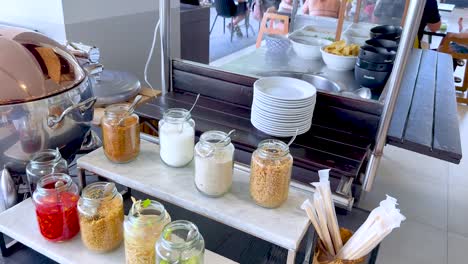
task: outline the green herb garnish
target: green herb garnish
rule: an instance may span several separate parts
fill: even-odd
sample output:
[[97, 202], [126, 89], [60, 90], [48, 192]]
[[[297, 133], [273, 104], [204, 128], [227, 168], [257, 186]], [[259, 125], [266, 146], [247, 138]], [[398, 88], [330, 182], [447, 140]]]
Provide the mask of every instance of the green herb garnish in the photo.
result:
[[147, 208], [151, 203], [151, 200], [147, 199], [142, 202], [142, 206], [143, 208]]

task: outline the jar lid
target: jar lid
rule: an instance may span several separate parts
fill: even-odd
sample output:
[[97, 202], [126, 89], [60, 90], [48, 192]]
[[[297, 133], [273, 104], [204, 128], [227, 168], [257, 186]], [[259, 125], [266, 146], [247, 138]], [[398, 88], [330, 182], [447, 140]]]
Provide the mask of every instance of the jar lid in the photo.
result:
[[64, 92], [76, 86], [86, 79], [86, 75], [74, 56], [62, 45], [55, 41], [41, 34], [23, 29], [19, 28], [4, 26], [0, 26], [0, 82], [2, 85], [2, 91], [0, 94], [0, 105], [20, 103], [28, 102], [45, 98]]

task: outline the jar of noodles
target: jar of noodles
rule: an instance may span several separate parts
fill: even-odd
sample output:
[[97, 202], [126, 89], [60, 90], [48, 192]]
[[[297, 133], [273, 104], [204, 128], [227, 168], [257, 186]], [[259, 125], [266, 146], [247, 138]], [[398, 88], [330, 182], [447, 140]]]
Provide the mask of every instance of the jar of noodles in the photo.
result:
[[155, 253], [155, 245], [165, 225], [171, 221], [170, 215], [167, 212], [162, 204], [156, 201], [148, 200], [142, 201], [140, 200], [133, 203], [127, 218], [124, 223], [124, 234], [125, 248], [126, 264], [154, 264], [156, 260]]
[[40, 178], [37, 183], [37, 187], [32, 196], [33, 201], [36, 208], [36, 213], [39, 229], [43, 237], [52, 242], [60, 242], [68, 240], [72, 238], [78, 233], [80, 229], [78, 220], [77, 205], [79, 197], [78, 192], [78, 188], [69, 175], [61, 173], [54, 173]]
[[81, 229], [81, 235], [84, 245], [89, 249], [96, 252], [107, 252], [117, 248], [123, 240], [123, 223], [124, 217], [123, 200], [121, 195], [117, 190], [114, 183], [101, 182], [97, 182], [89, 185], [83, 189], [81, 197], [78, 203], [79, 220]]
[[230, 190], [232, 184], [234, 160], [234, 151], [235, 149], [228, 134], [221, 131], [209, 131], [202, 134], [199, 141], [195, 147], [195, 175], [194, 179], [196, 188], [202, 193], [208, 196], [215, 197], [222, 196]]
[[173, 108], [174, 109], [169, 109], [163, 114], [163, 118], [159, 123], [160, 151], [160, 156], [163, 162], [169, 166], [174, 167], [182, 167], [191, 162], [194, 156], [195, 127], [195, 123], [191, 116], [189, 111], [185, 109]]
[[205, 242], [196, 225], [188, 221], [183, 220], [179, 220], [169, 223], [164, 229], [160, 238], [156, 244], [156, 264], [203, 264], [204, 260]]
[[125, 104], [115, 104], [108, 106], [105, 110], [105, 114], [101, 121], [103, 137], [103, 146], [106, 157], [113, 162], [118, 163], [125, 163], [131, 161], [137, 157], [140, 151], [140, 140], [139, 119], [137, 115], [129, 112], [129, 105]]
[[278, 207], [286, 201], [288, 196], [293, 162], [293, 158], [289, 152], [289, 147], [283, 142], [278, 140], [270, 139], [260, 142], [257, 149], [252, 155], [251, 162], [250, 185], [250, 191], [252, 199], [259, 205], [268, 208], [274, 208]]

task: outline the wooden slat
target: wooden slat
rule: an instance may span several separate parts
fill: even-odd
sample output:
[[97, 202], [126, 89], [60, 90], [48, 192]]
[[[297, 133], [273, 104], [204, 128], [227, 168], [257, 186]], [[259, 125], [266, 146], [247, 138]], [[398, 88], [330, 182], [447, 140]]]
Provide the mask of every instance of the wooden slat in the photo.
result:
[[390, 127], [389, 126], [388, 137], [392, 137], [396, 141], [402, 141], [406, 124], [410, 109], [413, 98], [415, 86], [422, 55], [422, 50], [418, 49], [414, 49], [410, 56], [409, 60], [402, 83], [397, 100]]
[[459, 161], [461, 159], [462, 155], [460, 136], [458, 120], [456, 99], [454, 86], [454, 82], [452, 68], [453, 64], [451, 55], [440, 53], [438, 54], [437, 75], [435, 102], [434, 125], [434, 130], [433, 151], [442, 155], [447, 155]]
[[435, 90], [436, 74], [437, 52], [429, 50], [423, 50], [421, 62], [413, 98], [404, 136], [404, 143], [408, 145], [414, 145], [415, 150], [423, 152], [429, 152], [432, 148], [433, 132], [434, 110], [434, 102]]

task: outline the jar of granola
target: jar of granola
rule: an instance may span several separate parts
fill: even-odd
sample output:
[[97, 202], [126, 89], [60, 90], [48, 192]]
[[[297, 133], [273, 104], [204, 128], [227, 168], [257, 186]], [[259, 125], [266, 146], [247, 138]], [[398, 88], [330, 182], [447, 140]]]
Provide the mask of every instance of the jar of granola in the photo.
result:
[[101, 182], [97, 182], [89, 185], [83, 189], [81, 197], [78, 203], [79, 220], [80, 224], [82, 241], [87, 248], [96, 252], [107, 252], [116, 249], [121, 243], [123, 239], [123, 227], [124, 213], [122, 196], [117, 190], [114, 183]]
[[268, 208], [274, 208], [278, 207], [286, 201], [288, 196], [293, 162], [293, 158], [289, 152], [289, 147], [283, 142], [278, 140], [270, 139], [260, 142], [257, 149], [252, 155], [251, 163], [250, 186], [250, 191], [252, 199], [260, 206]]
[[161, 203], [147, 199], [144, 201], [134, 201], [127, 218], [124, 223], [125, 256], [126, 256], [126, 264], [153, 264], [156, 262], [155, 251], [155, 245], [160, 236], [163, 229], [166, 224], [170, 223], [171, 219], [164, 207]]
[[106, 157], [111, 161], [117, 163], [125, 163], [131, 161], [137, 157], [140, 151], [139, 119], [137, 115], [132, 113], [128, 114], [129, 105], [125, 104], [115, 104], [108, 106], [105, 110], [105, 114], [101, 121], [103, 137], [103, 146]]

